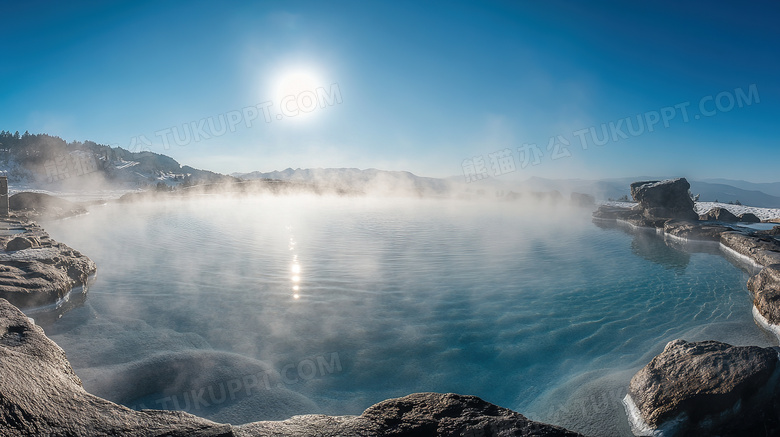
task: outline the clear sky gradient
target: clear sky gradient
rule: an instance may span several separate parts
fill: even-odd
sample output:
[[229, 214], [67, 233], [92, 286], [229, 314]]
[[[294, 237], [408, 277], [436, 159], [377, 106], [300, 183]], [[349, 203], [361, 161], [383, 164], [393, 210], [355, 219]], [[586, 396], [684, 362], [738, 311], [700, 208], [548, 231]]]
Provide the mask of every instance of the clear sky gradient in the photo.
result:
[[2, 2], [3, 24], [0, 28], [0, 129], [57, 135], [67, 140], [83, 140], [168, 154], [184, 164], [225, 173], [280, 170], [289, 167], [370, 167], [443, 177], [463, 174], [463, 160], [481, 157], [492, 175], [490, 154], [509, 148], [516, 169], [498, 176], [510, 180], [536, 176], [556, 178], [630, 177], [640, 175], [685, 175], [692, 178], [722, 177], [760, 182], [778, 181], [777, 159], [780, 148], [780, 5], [776, 2], [605, 2], [461, 2], [457, 1], [327, 2], [175, 2], [28, 2]]

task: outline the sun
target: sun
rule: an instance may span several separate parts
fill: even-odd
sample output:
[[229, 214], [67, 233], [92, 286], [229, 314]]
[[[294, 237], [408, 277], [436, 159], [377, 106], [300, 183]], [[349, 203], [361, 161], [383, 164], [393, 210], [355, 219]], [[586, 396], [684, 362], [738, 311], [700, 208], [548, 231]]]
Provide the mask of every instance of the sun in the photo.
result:
[[271, 92], [274, 106], [284, 119], [304, 120], [309, 119], [320, 109], [320, 96], [325, 85], [321, 74], [311, 67], [296, 66], [284, 69], [275, 75]]

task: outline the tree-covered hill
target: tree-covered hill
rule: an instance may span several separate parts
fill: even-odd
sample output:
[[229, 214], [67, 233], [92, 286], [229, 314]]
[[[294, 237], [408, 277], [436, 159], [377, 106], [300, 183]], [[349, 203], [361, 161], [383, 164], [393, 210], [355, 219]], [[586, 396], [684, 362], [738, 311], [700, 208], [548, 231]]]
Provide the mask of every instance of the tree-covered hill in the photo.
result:
[[118, 147], [112, 147], [89, 141], [79, 141], [67, 142], [59, 137], [50, 135], [0, 131], [0, 170], [6, 171], [10, 183], [51, 189], [64, 188], [143, 188], [149, 186], [187, 186], [235, 179], [229, 176], [181, 165], [171, 157], [147, 151], [134, 152]]

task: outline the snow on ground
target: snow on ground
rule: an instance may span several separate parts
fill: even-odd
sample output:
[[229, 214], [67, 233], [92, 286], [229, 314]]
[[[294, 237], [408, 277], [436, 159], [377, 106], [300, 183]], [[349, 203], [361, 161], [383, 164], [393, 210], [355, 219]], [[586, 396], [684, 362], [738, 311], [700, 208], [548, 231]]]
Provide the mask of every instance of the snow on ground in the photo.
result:
[[763, 208], [729, 204], [717, 202], [695, 202], [695, 208], [696, 212], [701, 215], [706, 213], [715, 207], [723, 208], [738, 216], [744, 213], [752, 213], [754, 214], [763, 221], [780, 218], [780, 208]]
[[603, 201], [599, 202], [600, 205], [611, 206], [613, 207], [632, 208], [638, 204], [635, 202], [613, 201], [609, 200], [611, 201]]
[[[725, 209], [737, 216], [746, 213], [753, 213], [763, 221], [776, 219], [780, 219], [780, 208], [767, 208], [753, 207], [742, 205], [738, 205], [716, 202], [695, 202], [695, 211], [700, 215], [705, 214], [713, 208], [718, 207]], [[633, 202], [609, 201], [605, 201], [600, 203], [602, 205], [629, 208], [633, 207], [637, 204]]]
[[56, 248], [29, 248], [17, 251], [0, 252], [0, 261], [29, 261], [47, 259], [53, 259], [60, 255], [60, 251]]
[[117, 169], [125, 169], [139, 164], [139, 162], [135, 161], [127, 161], [120, 159], [120, 160], [112, 162], [112, 165]]

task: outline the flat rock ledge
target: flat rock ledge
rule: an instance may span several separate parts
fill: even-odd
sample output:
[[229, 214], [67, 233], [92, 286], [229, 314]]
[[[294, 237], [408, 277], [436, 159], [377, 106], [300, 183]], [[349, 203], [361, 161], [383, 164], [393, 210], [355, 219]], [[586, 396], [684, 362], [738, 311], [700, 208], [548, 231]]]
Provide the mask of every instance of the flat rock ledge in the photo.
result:
[[780, 421], [777, 413], [778, 399], [778, 349], [752, 346], [738, 347], [715, 341], [706, 341], [690, 343], [683, 340], [676, 340], [667, 344], [664, 350], [632, 378], [627, 395], [624, 401], [634, 434], [638, 436], [716, 435], [723, 436], [776, 435], [780, 432]]
[[0, 297], [21, 308], [28, 308], [55, 304], [66, 296], [75, 287], [86, 285], [90, 276], [96, 272], [96, 264], [87, 257], [66, 245], [53, 240], [49, 236], [41, 227], [34, 223], [21, 219], [7, 219], [0, 222]]
[[384, 401], [369, 408], [360, 416], [336, 416], [312, 415], [296, 416], [284, 421], [265, 421], [236, 426], [216, 423], [182, 412], [151, 410], [136, 411], [87, 393], [69, 363], [63, 350], [45, 335], [43, 330], [7, 301], [0, 298], [0, 435], [5, 437], [28, 436], [239, 436], [365, 436], [536, 436], [580, 436], [580, 434], [558, 427], [532, 421], [513, 411], [491, 404], [476, 397], [453, 394], [421, 393]]

